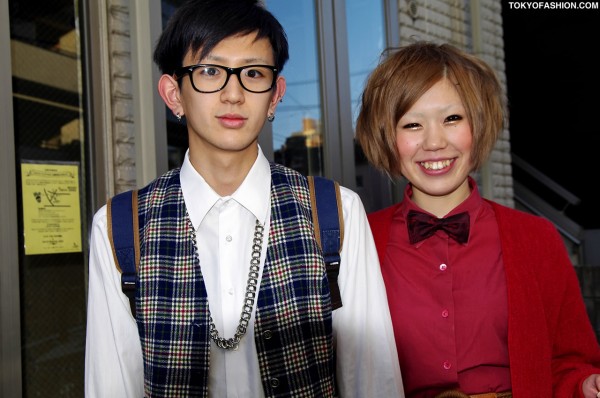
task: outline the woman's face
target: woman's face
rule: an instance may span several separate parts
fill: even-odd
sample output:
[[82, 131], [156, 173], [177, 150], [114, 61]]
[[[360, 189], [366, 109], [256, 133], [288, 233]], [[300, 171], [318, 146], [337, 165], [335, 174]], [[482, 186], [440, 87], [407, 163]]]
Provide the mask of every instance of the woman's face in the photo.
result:
[[413, 201], [427, 211], [427, 206], [442, 198], [446, 204], [451, 205], [450, 210], [469, 196], [468, 176], [472, 169], [471, 155], [472, 145], [472, 132], [465, 108], [452, 82], [445, 78], [435, 84], [417, 100], [417, 101], [402, 117], [396, 125], [396, 144], [400, 160], [400, 170], [403, 176], [409, 180], [413, 189]]

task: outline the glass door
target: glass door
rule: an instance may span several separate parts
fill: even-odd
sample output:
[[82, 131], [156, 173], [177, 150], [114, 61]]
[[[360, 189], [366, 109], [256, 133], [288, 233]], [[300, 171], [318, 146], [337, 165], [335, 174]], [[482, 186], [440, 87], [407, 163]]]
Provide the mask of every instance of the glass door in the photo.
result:
[[12, 78], [12, 92], [15, 186], [6, 188], [16, 194], [18, 229], [17, 236], [19, 285], [12, 288], [19, 291], [20, 305], [22, 397], [82, 397], [85, 334], [86, 282], [87, 189], [83, 100], [82, 73], [77, 0], [8, 0], [10, 28], [10, 51]]

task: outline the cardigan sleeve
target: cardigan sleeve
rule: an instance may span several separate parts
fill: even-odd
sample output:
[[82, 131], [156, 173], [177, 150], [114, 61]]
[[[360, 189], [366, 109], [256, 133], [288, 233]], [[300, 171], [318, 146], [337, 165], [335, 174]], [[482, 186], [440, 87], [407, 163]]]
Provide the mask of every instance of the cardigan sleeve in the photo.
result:
[[533, 396], [542, 382], [552, 385], [553, 397], [582, 397], [581, 383], [585, 377], [600, 372], [600, 349], [585, 307], [577, 276], [569, 258], [564, 242], [553, 224], [543, 218], [494, 204], [500, 233], [507, 280], [509, 303], [509, 352], [514, 396]]
[[[595, 373], [600, 373], [600, 352], [595, 334], [591, 325], [582, 296], [577, 276], [564, 247], [564, 243], [557, 232], [553, 230], [552, 236], [547, 239], [547, 249], [556, 251], [548, 257], [554, 260], [556, 271], [554, 280], [562, 299], [552, 313], [555, 318], [550, 320], [555, 324], [555, 332], [553, 336], [552, 369], [554, 390], [555, 396], [566, 397], [582, 397], [581, 382], [588, 376]], [[553, 294], [552, 289], [547, 288], [547, 295]]]

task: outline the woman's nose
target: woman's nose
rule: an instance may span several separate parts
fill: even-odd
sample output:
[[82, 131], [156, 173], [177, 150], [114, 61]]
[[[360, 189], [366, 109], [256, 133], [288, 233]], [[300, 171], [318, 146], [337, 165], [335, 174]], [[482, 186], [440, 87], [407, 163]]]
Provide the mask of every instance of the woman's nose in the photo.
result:
[[447, 143], [446, 134], [444, 130], [443, 126], [434, 125], [427, 127], [424, 139], [423, 145], [423, 149], [428, 150], [438, 150], [446, 147]]

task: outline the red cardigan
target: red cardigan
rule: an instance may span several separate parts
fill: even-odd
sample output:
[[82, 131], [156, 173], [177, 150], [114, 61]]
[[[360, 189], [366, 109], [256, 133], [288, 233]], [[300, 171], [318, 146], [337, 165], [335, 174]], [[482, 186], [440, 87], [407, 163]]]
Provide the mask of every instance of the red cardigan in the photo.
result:
[[[584, 379], [591, 374], [600, 373], [600, 347], [590, 323], [582, 297], [578, 280], [562, 240], [555, 227], [546, 219], [490, 202], [496, 215], [499, 229], [508, 290], [508, 342], [512, 391], [515, 398], [555, 397], [559, 398], [582, 398], [581, 385]], [[384, 258], [392, 216], [399, 204], [368, 215], [380, 260]]]

